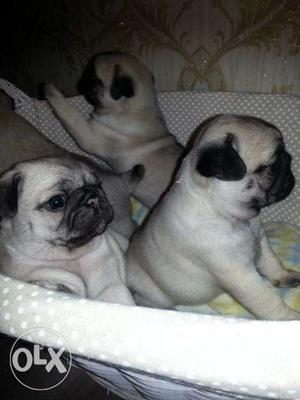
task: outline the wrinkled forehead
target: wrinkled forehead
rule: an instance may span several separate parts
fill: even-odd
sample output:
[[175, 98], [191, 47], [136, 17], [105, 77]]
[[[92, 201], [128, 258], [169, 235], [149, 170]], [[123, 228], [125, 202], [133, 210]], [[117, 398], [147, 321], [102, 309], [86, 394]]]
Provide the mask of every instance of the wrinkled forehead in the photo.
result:
[[199, 148], [214, 143], [222, 143], [229, 134], [233, 135], [233, 145], [237, 150], [239, 154], [249, 168], [258, 164], [264, 163], [275, 156], [276, 150], [280, 144], [282, 146], [282, 136], [279, 130], [271, 124], [261, 120], [249, 117], [223, 117], [211, 123], [203, 133], [197, 140]]
[[95, 184], [97, 180], [97, 177], [93, 170], [83, 163], [77, 162], [72, 163], [64, 162], [50, 161], [43, 161], [27, 165], [23, 167], [24, 177], [24, 182], [23, 191], [32, 193], [55, 190], [70, 191], [87, 184]]

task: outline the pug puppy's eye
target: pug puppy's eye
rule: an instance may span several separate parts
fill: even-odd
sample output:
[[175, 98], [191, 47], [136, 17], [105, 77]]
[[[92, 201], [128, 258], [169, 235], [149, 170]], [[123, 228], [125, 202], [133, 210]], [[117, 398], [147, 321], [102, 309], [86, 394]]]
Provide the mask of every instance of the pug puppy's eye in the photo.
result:
[[64, 208], [66, 201], [64, 196], [62, 195], [56, 195], [51, 198], [50, 198], [46, 204], [47, 209], [51, 211], [55, 211]]

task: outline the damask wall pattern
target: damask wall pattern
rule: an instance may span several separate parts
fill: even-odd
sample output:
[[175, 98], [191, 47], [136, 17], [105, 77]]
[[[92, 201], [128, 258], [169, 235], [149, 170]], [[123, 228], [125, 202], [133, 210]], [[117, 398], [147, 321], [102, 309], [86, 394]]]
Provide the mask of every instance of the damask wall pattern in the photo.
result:
[[239, 91], [271, 93], [289, 93], [300, 94], [300, 0], [59, 0], [27, 1], [9, 0], [1, 15], [10, 33], [1, 39], [0, 76], [9, 80], [31, 95], [37, 95], [39, 83], [52, 81], [68, 95], [76, 94], [76, 82], [88, 58], [96, 52], [115, 49], [131, 52], [144, 61], [155, 75], [157, 89], [162, 91], [181, 90]]

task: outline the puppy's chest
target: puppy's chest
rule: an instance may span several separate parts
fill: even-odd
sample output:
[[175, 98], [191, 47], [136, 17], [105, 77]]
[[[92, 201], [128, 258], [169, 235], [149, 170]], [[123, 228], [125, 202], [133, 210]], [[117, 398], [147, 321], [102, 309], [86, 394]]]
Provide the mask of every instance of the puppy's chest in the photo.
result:
[[196, 224], [193, 221], [193, 229], [184, 233], [187, 238], [187, 251], [191, 259], [198, 260], [200, 255], [204, 258], [214, 259], [215, 258], [222, 259], [222, 257], [239, 259], [237, 258], [254, 259], [259, 245], [259, 236], [257, 230], [247, 223], [237, 224], [233, 224], [225, 222], [216, 223], [216, 222], [204, 219]]
[[101, 279], [102, 281], [114, 275], [123, 275], [124, 265], [124, 256], [119, 244], [112, 236], [103, 234], [98, 246], [95, 250], [73, 261], [72, 260], [65, 263], [65, 268], [72, 272], [76, 273], [87, 281], [93, 282], [94, 279]]
[[[47, 260], [41, 256], [38, 260], [17, 252], [11, 252], [9, 270], [3, 273], [11, 274], [17, 278], [26, 281], [30, 274], [46, 267], [49, 271], [57, 269], [58, 272], [64, 270], [80, 277], [85, 283], [89, 293], [98, 291], [101, 286], [109, 285], [112, 281], [119, 281], [124, 279], [124, 256], [119, 244], [115, 238], [110, 235], [103, 235], [97, 238], [91, 250], [86, 254], [76, 258], [64, 257], [61, 256], [59, 260]], [[44, 279], [47, 280], [47, 275]]]
[[113, 250], [112, 247], [106, 243], [103, 243], [96, 251], [81, 258], [77, 262], [76, 267], [81, 274], [86, 274], [89, 270], [93, 271], [94, 270], [98, 270], [106, 274], [107, 269], [114, 268], [118, 268], [122, 262], [123, 256], [118, 246], [114, 246]]

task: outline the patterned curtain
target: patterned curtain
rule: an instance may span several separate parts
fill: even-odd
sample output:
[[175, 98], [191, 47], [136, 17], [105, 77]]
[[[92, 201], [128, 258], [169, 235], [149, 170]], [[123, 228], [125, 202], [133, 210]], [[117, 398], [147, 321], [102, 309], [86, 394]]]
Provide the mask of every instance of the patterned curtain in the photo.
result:
[[45, 0], [41, 1], [31, 0], [8, 0], [2, 10], [0, 18], [7, 28], [7, 35], [1, 35], [0, 62], [0, 76], [9, 80], [31, 95], [37, 95], [40, 82], [53, 82], [68, 95], [76, 94], [76, 82], [88, 58], [96, 52], [116, 49], [130, 52], [136, 55], [146, 63], [155, 75], [157, 89], [162, 91], [181, 90], [240, 91], [272, 93], [289, 93], [300, 94], [300, 0]]

